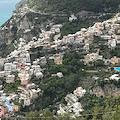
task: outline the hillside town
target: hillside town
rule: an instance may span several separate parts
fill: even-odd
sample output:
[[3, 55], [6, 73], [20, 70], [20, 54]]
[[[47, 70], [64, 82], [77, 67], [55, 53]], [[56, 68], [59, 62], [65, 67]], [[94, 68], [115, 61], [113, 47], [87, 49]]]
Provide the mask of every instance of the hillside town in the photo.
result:
[[[44, 78], [45, 74], [44, 73], [45, 68], [41, 67], [42, 66], [46, 65], [48, 60], [53, 60], [56, 65], [61, 65], [65, 51], [69, 51], [70, 49], [67, 45], [72, 45], [76, 46], [75, 49], [76, 50], [82, 49], [87, 52], [87, 55], [85, 55], [83, 60], [85, 65], [89, 65], [89, 63], [95, 61], [99, 60], [103, 60], [107, 65], [107, 62], [113, 64], [120, 63], [120, 59], [115, 56], [112, 58], [108, 60], [109, 59], [106, 60], [103, 56], [99, 54], [101, 49], [97, 49], [97, 52], [90, 53], [90, 45], [92, 45], [93, 44], [94, 36], [100, 37], [100, 38], [105, 40], [108, 43], [104, 43], [111, 49], [117, 47], [120, 43], [120, 14], [115, 14], [117, 15], [108, 20], [101, 22], [96, 23], [91, 27], [87, 28], [83, 28], [79, 31], [74, 34], [70, 34], [60, 39], [61, 34], [61, 30], [62, 24], [58, 24], [52, 25], [52, 26], [49, 31], [47, 31], [43, 30], [39, 35], [39, 37], [34, 36], [28, 43], [24, 38], [20, 38], [19, 41], [15, 41], [13, 44], [15, 48], [15, 50], [10, 53], [6, 58], [0, 58], [0, 69], [1, 67], [0, 76], [1, 80], [8, 84], [14, 83], [15, 85], [20, 80], [20, 84], [15, 92], [9, 93], [9, 91], [6, 93], [2, 84], [2, 82], [0, 86], [0, 117], [8, 117], [13, 116], [15, 112], [19, 111], [20, 107], [21, 106], [26, 107], [24, 106], [29, 106], [34, 103], [34, 99], [41, 96], [44, 91], [40, 88], [36, 84], [31, 82], [32, 75], [33, 76], [34, 76], [39, 79], [40, 79]], [[56, 112], [59, 114], [63, 114], [67, 112], [65, 111], [74, 112], [76, 116], [77, 115], [79, 116], [81, 111], [83, 111], [82, 105], [81, 104], [78, 99], [83, 96], [86, 92], [86, 90], [81, 87], [79, 87], [71, 93], [67, 95], [66, 94], [65, 100], [67, 103], [67, 105], [61, 104], [59, 105], [59, 109], [61, 109]], [[51, 51], [49, 50], [54, 50], [58, 51], [57, 53], [53, 54], [45, 55], [33, 60], [31, 60], [31, 54], [33, 54], [36, 52], [40, 52], [40, 50], [36, 51], [31, 51], [31, 49], [34, 49], [42, 47], [43, 52], [45, 50]], [[60, 71], [57, 73], [51, 74], [51, 76], [57, 76], [60, 78], [64, 77], [64, 74]], [[118, 81], [120, 78], [118, 74], [114, 74], [108, 79], [112, 79]], [[23, 10], [18, 14], [22, 16], [25, 12], [22, 12], [24, 11], [29, 12], [27, 11], [28, 9], [26, 5]], [[31, 32], [32, 28], [24, 30], [25, 35], [26, 34], [30, 32]], [[12, 23], [17, 19], [16, 18], [12, 19], [11, 18], [10, 24], [12, 29]], [[8, 30], [7, 26], [3, 26], [5, 27], [1, 27], [1, 30]], [[117, 71], [120, 71], [118, 68], [113, 68]], [[17, 16], [17, 12], [12, 15]]]
[[60, 104], [59, 107], [60, 110], [57, 111], [58, 115], [63, 115], [68, 113], [66, 112], [72, 112], [70, 113], [74, 112], [75, 114], [75, 116], [80, 116], [80, 112], [82, 112], [83, 111], [82, 106], [80, 102], [78, 102], [79, 100], [78, 99], [83, 96], [84, 96], [84, 95], [86, 92], [86, 90], [81, 87], [77, 87], [79, 88], [75, 88], [77, 89], [73, 91], [73, 95], [72, 93], [66, 95], [65, 100], [67, 102], [67, 106], [63, 105], [65, 104]]

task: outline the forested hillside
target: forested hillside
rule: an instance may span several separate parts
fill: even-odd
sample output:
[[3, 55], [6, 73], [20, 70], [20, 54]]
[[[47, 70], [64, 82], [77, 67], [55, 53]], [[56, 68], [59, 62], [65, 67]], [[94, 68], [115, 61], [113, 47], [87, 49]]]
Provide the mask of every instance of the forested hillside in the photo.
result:
[[101, 12], [115, 12], [119, 10], [119, 6], [120, 2], [119, 0], [28, 0], [29, 6], [33, 8], [33, 7], [38, 10], [41, 10], [46, 12], [61, 13], [59, 12], [64, 13], [77, 13], [81, 11], [82, 10], [92, 11], [96, 13]]
[[[120, 112], [120, 80], [116, 81], [110, 79], [110, 76], [116, 73], [114, 67], [120, 67], [120, 51], [120, 44], [114, 48], [111, 49], [108, 43], [108, 39], [101, 38], [110, 34], [110, 40], [117, 38], [113, 36], [117, 36], [116, 31], [120, 33], [119, 19], [120, 15], [118, 15], [116, 19], [111, 22], [104, 22], [104, 24], [100, 21], [104, 21], [110, 18], [116, 13], [120, 10], [120, 0], [21, 0], [21, 2], [16, 6], [16, 10], [13, 15], [11, 19], [4, 24], [1, 28], [0, 33], [0, 56], [5, 58], [11, 51], [15, 50], [19, 52], [20, 49], [22, 51], [18, 55], [18, 59], [24, 50], [30, 54], [30, 69], [36, 65], [40, 67], [39, 72], [43, 73], [43, 77], [36, 77], [35, 72], [30, 76], [30, 83], [34, 83], [42, 90], [42, 94], [38, 95], [38, 97], [31, 99], [31, 104], [27, 106], [20, 106], [19, 113], [24, 116], [28, 117], [27, 120], [36, 120], [36, 118], [42, 120], [48, 118], [52, 120], [67, 120], [71, 119], [69, 113], [64, 116], [59, 116], [57, 113], [60, 104], [67, 104], [65, 100], [66, 95], [73, 92], [76, 88], [80, 87], [80, 86], [86, 90], [86, 94], [78, 99], [82, 106], [84, 110], [83, 112], [79, 111], [82, 116], [77, 118], [71, 118], [74, 120], [119, 120]], [[17, 83], [9, 84], [5, 83], [5, 81], [2, 83], [2, 78], [0, 82], [3, 84], [5, 92], [11, 92], [15, 91], [20, 83], [15, 81]], [[93, 56], [97, 54], [98, 58], [100, 56], [103, 58], [97, 59], [97, 58], [93, 61], [89, 61], [88, 54]], [[112, 64], [111, 59], [118, 57], [118, 64]], [[13, 62], [17, 59], [13, 57], [9, 62]], [[69, 18], [73, 15], [76, 19], [71, 20]], [[65, 40], [68, 41], [72, 40], [74, 38], [74, 42], [64, 42]], [[57, 76], [58, 73], [62, 73], [62, 77]], [[73, 34], [79, 32], [72, 37], [68, 34]], [[56, 31], [56, 26], [60, 26], [62, 27], [57, 27], [57, 31], [53, 32], [54, 28]], [[59, 65], [56, 61], [62, 61]], [[89, 26], [91, 31], [87, 31]], [[68, 39], [62, 39], [67, 37], [71, 37]], [[101, 26], [97, 28], [98, 25], [101, 24]], [[32, 110], [34, 112], [27, 113]], [[43, 61], [46, 64], [42, 64]], [[21, 68], [21, 74], [23, 68]], [[17, 76], [17, 73], [13, 73]], [[108, 116], [111, 115], [111, 118]], [[90, 27], [94, 25], [94, 27]], [[74, 113], [73, 111], [70, 112]]]

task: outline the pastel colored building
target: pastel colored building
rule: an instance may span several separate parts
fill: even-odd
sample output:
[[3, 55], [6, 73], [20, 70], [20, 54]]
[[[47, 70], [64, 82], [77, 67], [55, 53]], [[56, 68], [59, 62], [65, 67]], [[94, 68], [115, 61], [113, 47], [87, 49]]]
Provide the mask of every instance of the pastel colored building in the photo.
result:
[[5, 106], [9, 109], [7, 110], [11, 112], [13, 111], [13, 106], [15, 106], [9, 103], [10, 102], [5, 102]]
[[26, 88], [29, 89], [35, 89], [36, 85], [33, 83], [29, 84], [27, 84]]
[[115, 38], [115, 39], [117, 42], [117, 44], [120, 44], [120, 35], [116, 35]]
[[54, 58], [54, 60], [55, 64], [59, 65], [62, 64], [63, 56], [62, 54], [56, 54]]
[[15, 79], [15, 75], [8, 75], [6, 78], [6, 83], [13, 83]]
[[114, 64], [120, 63], [120, 58], [118, 58], [115, 56], [113, 58], [112, 57], [110, 61], [113, 65]]
[[14, 105], [13, 107], [13, 111], [15, 111], [15, 112], [19, 110], [19, 106], [18, 105]]
[[20, 78], [22, 86], [23, 85], [27, 85], [30, 79], [30, 75], [29, 74], [19, 73], [18, 76]]
[[29, 106], [31, 104], [30, 99], [25, 99], [24, 102], [24, 106]]
[[7, 111], [2, 105], [0, 108], [0, 117], [3, 117], [7, 112]]
[[4, 71], [0, 71], [0, 77], [4, 77], [4, 73], [6, 73]]

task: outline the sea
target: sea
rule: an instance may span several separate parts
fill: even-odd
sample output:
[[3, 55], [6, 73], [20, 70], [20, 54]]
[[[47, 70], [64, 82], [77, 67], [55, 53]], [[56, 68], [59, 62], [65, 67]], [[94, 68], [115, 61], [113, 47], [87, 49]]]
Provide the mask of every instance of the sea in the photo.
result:
[[19, 0], [0, 0], [0, 26], [6, 22], [12, 15], [12, 13], [15, 9], [15, 5], [21, 1]]

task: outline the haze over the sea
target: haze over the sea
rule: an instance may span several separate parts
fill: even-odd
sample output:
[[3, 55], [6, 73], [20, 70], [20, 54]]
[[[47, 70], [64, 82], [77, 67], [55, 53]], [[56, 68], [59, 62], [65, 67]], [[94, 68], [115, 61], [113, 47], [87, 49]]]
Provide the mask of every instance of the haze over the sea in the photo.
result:
[[13, 10], [15, 10], [15, 5], [19, 2], [21, 1], [19, 0], [0, 0], [0, 26], [6, 22], [12, 15]]

